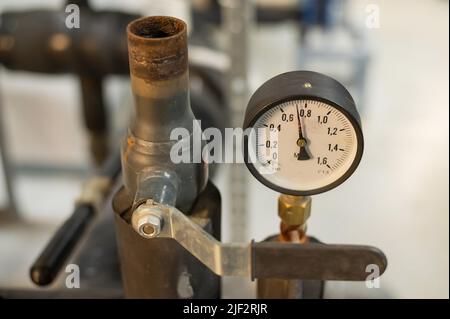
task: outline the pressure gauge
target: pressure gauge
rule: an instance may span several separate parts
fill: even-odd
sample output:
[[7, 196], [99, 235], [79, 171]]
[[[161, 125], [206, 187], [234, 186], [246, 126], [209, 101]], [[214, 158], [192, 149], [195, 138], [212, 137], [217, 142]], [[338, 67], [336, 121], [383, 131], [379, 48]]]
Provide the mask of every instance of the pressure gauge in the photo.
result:
[[244, 128], [248, 134], [244, 139], [244, 154], [246, 165], [254, 176], [265, 185], [283, 194], [298, 195], [310, 195], [325, 192], [341, 184], [354, 172], [360, 161], [363, 151], [363, 136], [360, 123], [360, 118], [351, 95], [341, 84], [329, 77], [316, 72], [304, 71], [295, 71], [279, 75], [264, 83], [252, 96], [246, 109]]

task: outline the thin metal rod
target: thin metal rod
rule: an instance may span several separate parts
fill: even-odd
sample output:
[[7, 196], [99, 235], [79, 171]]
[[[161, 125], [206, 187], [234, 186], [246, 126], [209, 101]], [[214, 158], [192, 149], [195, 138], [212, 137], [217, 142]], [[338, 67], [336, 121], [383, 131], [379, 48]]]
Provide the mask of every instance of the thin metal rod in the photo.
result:
[[[221, 6], [223, 17], [223, 31], [227, 36], [227, 52], [230, 62], [230, 66], [227, 73], [227, 91], [228, 103], [231, 107], [232, 114], [231, 117], [233, 127], [240, 127], [242, 124], [242, 119], [244, 111], [243, 106], [246, 105], [249, 95], [247, 74], [248, 64], [248, 39], [254, 16], [254, 6], [253, 1], [229, 0], [223, 0], [219, 2]], [[231, 170], [228, 185], [230, 190], [229, 195], [231, 198], [231, 214], [230, 218], [231, 238], [234, 241], [243, 241], [247, 239], [248, 218], [247, 195], [246, 197], [248, 180], [243, 165], [234, 164]], [[234, 151], [235, 154], [241, 148], [236, 144]]]

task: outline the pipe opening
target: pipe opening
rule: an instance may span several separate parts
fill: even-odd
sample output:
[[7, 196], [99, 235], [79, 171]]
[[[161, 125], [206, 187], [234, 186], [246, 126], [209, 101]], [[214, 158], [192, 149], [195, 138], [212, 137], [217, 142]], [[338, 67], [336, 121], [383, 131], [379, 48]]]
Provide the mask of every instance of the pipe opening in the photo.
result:
[[161, 17], [155, 16], [142, 19], [136, 21], [131, 23], [130, 28], [131, 33], [137, 36], [149, 39], [159, 39], [171, 37], [176, 35], [182, 32], [185, 28], [185, 24], [180, 20], [175, 18], [169, 17]]

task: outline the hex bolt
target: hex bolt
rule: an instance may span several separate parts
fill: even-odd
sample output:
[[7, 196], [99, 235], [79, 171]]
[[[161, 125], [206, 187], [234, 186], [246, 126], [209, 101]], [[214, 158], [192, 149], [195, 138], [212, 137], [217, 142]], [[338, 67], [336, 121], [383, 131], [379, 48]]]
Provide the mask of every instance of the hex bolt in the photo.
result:
[[163, 225], [163, 213], [160, 207], [156, 206], [152, 202], [142, 204], [136, 208], [132, 215], [132, 219], [131, 220], [133, 229], [140, 235], [145, 238], [152, 238], [157, 237], [160, 233], [162, 229]]

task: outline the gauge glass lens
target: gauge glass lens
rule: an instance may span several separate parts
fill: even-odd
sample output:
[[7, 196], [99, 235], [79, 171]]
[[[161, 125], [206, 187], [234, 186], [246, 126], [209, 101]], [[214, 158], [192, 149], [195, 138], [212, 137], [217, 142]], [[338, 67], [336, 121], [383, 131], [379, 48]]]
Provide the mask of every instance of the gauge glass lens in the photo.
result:
[[249, 139], [249, 147], [253, 160], [253, 164], [264, 179], [277, 186], [285, 189], [297, 191], [309, 191], [328, 186], [338, 180], [349, 170], [357, 155], [358, 139], [355, 129], [346, 115], [336, 108], [324, 102], [313, 100], [290, 100], [269, 109], [259, 117], [253, 126], [255, 130], [254, 138]]

